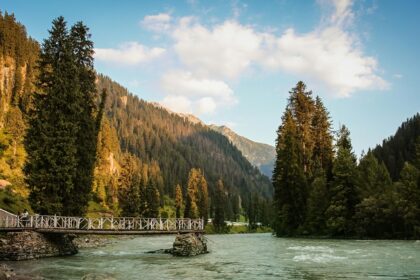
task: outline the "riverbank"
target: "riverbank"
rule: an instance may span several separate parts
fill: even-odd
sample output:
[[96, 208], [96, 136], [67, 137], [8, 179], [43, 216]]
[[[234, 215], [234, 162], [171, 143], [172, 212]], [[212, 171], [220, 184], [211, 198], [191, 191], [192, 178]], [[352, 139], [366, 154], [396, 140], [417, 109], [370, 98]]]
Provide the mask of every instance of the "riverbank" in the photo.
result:
[[224, 232], [216, 232], [212, 224], [207, 224], [205, 227], [205, 234], [242, 234], [263, 233], [272, 233], [273, 230], [270, 227], [260, 226], [255, 229], [249, 229], [249, 227], [245, 225], [226, 226]]
[[97, 235], [79, 235], [81, 236], [77, 236], [73, 239], [73, 243], [80, 249], [93, 248], [98, 248], [110, 245], [122, 240], [127, 240], [135, 238], [132, 236], [115, 236], [109, 235], [111, 236]]

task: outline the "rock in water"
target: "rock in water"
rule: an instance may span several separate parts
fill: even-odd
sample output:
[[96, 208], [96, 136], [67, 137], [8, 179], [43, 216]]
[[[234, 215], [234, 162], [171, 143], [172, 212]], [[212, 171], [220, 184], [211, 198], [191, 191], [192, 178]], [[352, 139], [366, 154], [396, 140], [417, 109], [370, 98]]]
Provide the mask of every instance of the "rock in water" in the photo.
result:
[[9, 232], [0, 238], [0, 260], [25, 260], [46, 257], [72, 255], [78, 253], [77, 247], [72, 243], [73, 236], [60, 234], [46, 234], [30, 231], [24, 232]]
[[208, 253], [206, 240], [202, 234], [189, 233], [185, 234], [178, 234], [173, 244], [172, 254], [176, 256], [196, 256], [196, 255]]

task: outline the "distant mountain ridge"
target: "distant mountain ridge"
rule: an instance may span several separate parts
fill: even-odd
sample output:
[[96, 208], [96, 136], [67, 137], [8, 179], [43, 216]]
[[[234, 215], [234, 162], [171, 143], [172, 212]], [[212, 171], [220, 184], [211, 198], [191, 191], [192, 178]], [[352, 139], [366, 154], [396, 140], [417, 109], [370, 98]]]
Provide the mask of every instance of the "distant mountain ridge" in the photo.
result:
[[245, 158], [247, 158], [250, 163], [259, 168], [262, 173], [271, 178], [272, 172], [274, 165], [275, 158], [276, 152], [274, 147], [270, 145], [253, 141], [236, 133], [231, 129], [226, 126], [209, 125], [209, 127], [214, 130], [224, 135], [241, 151]]
[[209, 125], [206, 124], [193, 114], [175, 112], [161, 104], [156, 102], [151, 102], [151, 104], [158, 108], [163, 109], [169, 112], [177, 115], [181, 117], [185, 120], [193, 124], [200, 124], [209, 128], [225, 136], [234, 145], [253, 166], [258, 167], [261, 172], [268, 177], [271, 178], [274, 165], [275, 158], [276, 152], [274, 147], [270, 145], [253, 141], [245, 137], [238, 134], [228, 127], [224, 125], [218, 126], [213, 124]]

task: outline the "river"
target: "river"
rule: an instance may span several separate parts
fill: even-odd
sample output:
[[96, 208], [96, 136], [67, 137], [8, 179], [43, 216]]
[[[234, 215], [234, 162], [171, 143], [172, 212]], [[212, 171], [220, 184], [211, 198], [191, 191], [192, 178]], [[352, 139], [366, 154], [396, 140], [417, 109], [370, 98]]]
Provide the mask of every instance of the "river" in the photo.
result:
[[175, 236], [152, 236], [121, 240], [105, 247], [93, 249], [83, 249], [76, 256], [43, 259], [10, 263], [19, 272], [41, 276], [47, 279], [81, 279], [88, 274], [93, 279], [151, 279], [155, 280], [166, 279], [353, 279], [420, 279], [420, 241], [384, 241], [295, 239], [276, 238], [268, 234], [238, 234], [236, 235], [207, 235], [210, 254], [189, 258], [182, 258], [161, 254], [146, 254], [147, 251], [171, 247]]

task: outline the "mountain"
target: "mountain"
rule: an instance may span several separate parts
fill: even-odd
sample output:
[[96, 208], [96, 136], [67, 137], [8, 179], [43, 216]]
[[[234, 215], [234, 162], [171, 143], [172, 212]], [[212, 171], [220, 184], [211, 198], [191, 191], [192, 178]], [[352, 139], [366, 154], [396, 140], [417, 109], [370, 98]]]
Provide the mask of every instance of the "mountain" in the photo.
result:
[[238, 148], [232, 144], [228, 138], [205, 125], [198, 119], [190, 115], [180, 115], [172, 112], [154, 103], [147, 102], [130, 93], [127, 89], [103, 75], [98, 75], [97, 89], [105, 88], [108, 92], [108, 100], [106, 106], [106, 115], [111, 124], [116, 130], [120, 143], [121, 150], [135, 155], [146, 163], [157, 162], [164, 179], [164, 193], [172, 197], [175, 186], [179, 182], [185, 189], [190, 168], [199, 168], [204, 171], [205, 176], [209, 184], [209, 194], [213, 195], [215, 186], [218, 179], [222, 179], [229, 192], [240, 196], [242, 200], [246, 199], [251, 193], [255, 193], [266, 199], [272, 197], [272, 188], [270, 180], [265, 176], [246, 159]]
[[[267, 144], [255, 142], [245, 137], [239, 135], [232, 130], [226, 126], [219, 126], [211, 124], [213, 125], [208, 125], [208, 127], [221, 134], [228, 138], [230, 142], [234, 145], [241, 151], [243, 155], [253, 166], [258, 167], [261, 172], [268, 177], [271, 178], [276, 154], [275, 147]], [[156, 102], [152, 102], [151, 104], [158, 108], [164, 109], [173, 114], [175, 114], [190, 122], [194, 124], [199, 124], [205, 126], [207, 125], [197, 117], [191, 114], [181, 113], [174, 112], [162, 105]]]
[[405, 162], [409, 162], [413, 164], [416, 156], [416, 142], [420, 147], [420, 114], [418, 113], [407, 120], [399, 127], [394, 135], [384, 140], [382, 144], [377, 146], [373, 150], [374, 155], [380, 160], [384, 162], [391, 176], [394, 181], [398, 180], [401, 171]]
[[229, 140], [232, 143], [241, 151], [245, 158], [253, 165], [259, 168], [262, 173], [271, 178], [272, 173], [276, 154], [275, 147], [267, 144], [255, 142], [251, 140], [237, 134], [229, 128], [225, 126], [210, 125], [210, 128], [226, 136]]

